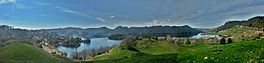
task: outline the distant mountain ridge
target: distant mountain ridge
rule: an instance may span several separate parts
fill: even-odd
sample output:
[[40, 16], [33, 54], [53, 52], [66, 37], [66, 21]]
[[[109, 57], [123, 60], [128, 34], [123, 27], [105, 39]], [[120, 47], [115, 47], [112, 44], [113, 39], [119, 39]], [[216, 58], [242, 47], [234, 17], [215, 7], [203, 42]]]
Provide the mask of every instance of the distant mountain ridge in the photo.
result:
[[58, 33], [59, 35], [68, 36], [79, 36], [92, 38], [103, 37], [109, 37], [111, 35], [120, 34], [125, 35], [129, 35], [146, 36], [164, 36], [168, 35], [180, 37], [183, 37], [195, 35], [201, 32], [202, 31], [189, 27], [191, 26], [186, 25], [184, 26], [159, 26], [141, 27], [127, 27], [119, 26], [114, 29], [110, 29], [106, 27], [96, 28], [86, 28], [86, 29], [70, 27], [65, 28], [51, 29], [42, 29], [51, 32]]
[[42, 29], [45, 31], [56, 33], [62, 36], [69, 36], [76, 37], [80, 36], [88, 38], [93, 37], [106, 37], [107, 33], [109, 33], [111, 30], [112, 32], [112, 30], [105, 27], [97, 28], [87, 28], [85, 29], [73, 27], [66, 27], [68, 28], [64, 28], [50, 29]]

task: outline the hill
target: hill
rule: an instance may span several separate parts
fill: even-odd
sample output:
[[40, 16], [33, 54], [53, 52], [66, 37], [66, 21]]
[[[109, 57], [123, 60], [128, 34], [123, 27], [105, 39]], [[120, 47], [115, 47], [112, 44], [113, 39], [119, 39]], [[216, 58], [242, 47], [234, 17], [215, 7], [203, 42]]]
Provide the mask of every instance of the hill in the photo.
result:
[[136, 47], [134, 47], [140, 51], [138, 52], [132, 51], [127, 49], [117, 48], [112, 49], [109, 53], [104, 54], [91, 59], [92, 62], [97, 63], [154, 63], [183, 63], [211, 63], [244, 63], [249, 62], [253, 63], [258, 62], [263, 62], [264, 54], [263, 50], [264, 39], [261, 39], [257, 40], [241, 41], [225, 45], [205, 45], [207, 44], [202, 45], [202, 44], [194, 46], [179, 46], [176, 44], [170, 41], [166, 41], [138, 40], [136, 43]]
[[80, 36], [87, 38], [94, 38], [107, 37], [107, 36], [112, 30], [113, 29], [109, 29], [105, 27], [97, 28], [88, 28], [84, 29], [75, 27], [66, 27], [68, 28], [64, 28], [50, 29], [42, 29], [43, 31], [47, 31], [56, 33], [62, 36], [69, 36], [73, 37]]
[[264, 33], [264, 16], [258, 16], [251, 18], [247, 20], [239, 21], [231, 21], [227, 22], [223, 25], [217, 28], [215, 29], [217, 30], [215, 30], [217, 34], [225, 37], [231, 38], [231, 39], [240, 41], [240, 40], [244, 41], [245, 40], [258, 39], [262, 37], [263, 37]]
[[234, 40], [245, 40], [254, 39], [258, 39], [264, 36], [264, 31], [258, 30], [260, 28], [252, 27], [244, 26], [240, 25], [236, 25], [238, 26], [235, 26], [231, 28], [224, 30], [219, 31], [217, 34], [220, 35], [232, 38]]
[[0, 50], [0, 62], [3, 63], [18, 63], [16, 62], [25, 63], [52, 63], [61, 62], [65, 62], [66, 60], [58, 58], [58, 57], [53, 56], [42, 50], [34, 46], [26, 44], [11, 44], [4, 47], [1, 47]]
[[143, 27], [133, 27], [127, 28], [129, 27], [124, 27], [120, 26], [116, 28], [115, 29], [111, 34], [118, 34], [129, 35], [133, 35], [143, 37], [149, 37], [147, 36], [154, 37], [166, 36], [168, 35], [176, 37], [187, 37], [195, 35], [201, 32], [202, 31], [189, 27], [191, 26], [185, 25], [183, 26], [159, 26]]
[[186, 26], [160, 26], [142, 27], [127, 27], [119, 26], [114, 29], [109, 29], [105, 27], [97, 28], [88, 28], [84, 29], [71, 27], [66, 28], [52, 29], [43, 29], [43, 30], [51, 32], [58, 33], [59, 35], [68, 36], [79, 36], [91, 38], [96, 37], [109, 37], [111, 35], [121, 34], [122, 35], [135, 35], [143, 37], [152, 36], [164, 36], [168, 35], [180, 37], [183, 37], [195, 35], [201, 32], [202, 31], [189, 27], [191, 26], [184, 25]]
[[251, 18], [247, 20], [237, 21], [231, 21], [227, 22], [223, 25], [215, 29], [217, 30], [215, 31], [219, 31], [231, 28], [238, 25], [247, 26], [251, 27], [262, 28], [263, 31], [264, 29], [263, 30], [264, 26], [264, 16], [257, 16], [252, 18]]
[[[71, 46], [76, 47], [80, 45], [79, 42], [82, 42], [80, 38], [74, 38], [65, 36], [61, 36], [56, 33], [49, 32], [44, 30], [31, 30], [15, 28], [11, 26], [5, 25], [0, 25], [0, 47], [7, 45], [5, 44], [16, 43], [24, 43], [36, 45], [40, 46], [41, 44], [41, 42], [47, 42], [51, 44], [53, 46], [63, 45], [67, 46]], [[62, 44], [59, 44], [60, 43]]]

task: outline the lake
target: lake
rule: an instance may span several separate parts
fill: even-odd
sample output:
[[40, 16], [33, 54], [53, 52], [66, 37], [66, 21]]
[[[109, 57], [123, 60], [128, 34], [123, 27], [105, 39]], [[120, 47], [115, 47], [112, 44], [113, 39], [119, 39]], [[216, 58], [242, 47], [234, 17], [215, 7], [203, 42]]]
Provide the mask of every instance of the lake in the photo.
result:
[[200, 34], [195, 35], [189, 38], [205, 38], [216, 37], [220, 37], [217, 35], [209, 35], [200, 33]]
[[97, 49], [97, 48], [109, 46], [118, 45], [121, 43], [121, 40], [110, 40], [107, 38], [91, 38], [90, 41], [91, 39], [91, 43], [90, 44], [82, 43], [81, 44], [78, 48], [74, 48], [61, 46], [57, 47], [57, 48], [59, 51], [67, 53], [67, 57], [70, 57], [72, 55], [69, 55], [76, 51], [79, 52], [83, 51], [81, 50], [90, 49]]
[[[110, 40], [107, 38], [91, 38], [91, 40], [90, 38], [91, 42], [90, 44], [82, 43], [81, 44], [78, 48], [67, 47], [61, 46], [57, 47], [57, 48], [59, 51], [67, 53], [67, 57], [70, 57], [72, 53], [78, 51], [76, 52], [81, 52], [82, 50], [89, 49], [97, 49], [97, 48], [109, 46], [118, 45], [121, 43], [121, 40]], [[216, 35], [208, 35], [199, 34], [195, 35], [191, 37], [188, 38], [204, 38], [215, 37], [219, 37]]]

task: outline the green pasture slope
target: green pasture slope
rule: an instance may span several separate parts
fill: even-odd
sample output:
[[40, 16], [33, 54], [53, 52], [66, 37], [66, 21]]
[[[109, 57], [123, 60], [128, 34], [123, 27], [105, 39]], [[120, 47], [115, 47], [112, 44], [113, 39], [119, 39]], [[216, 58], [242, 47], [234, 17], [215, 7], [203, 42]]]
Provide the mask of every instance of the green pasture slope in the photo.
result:
[[[260, 39], [258, 40], [242, 41], [224, 45], [206, 45], [186, 46], [179, 46], [170, 42], [171, 41], [156, 41], [152, 42], [148, 40], [143, 40], [137, 41], [137, 44], [136, 48], [141, 51], [139, 52], [132, 51], [121, 49], [117, 47], [113, 49], [108, 53], [101, 55], [91, 59], [91, 61], [95, 62], [96, 63], [154, 63], [176, 63], [174, 62], [183, 63], [244, 63], [249, 62], [253, 63], [258, 62], [264, 62], [264, 39]], [[148, 45], [150, 45], [146, 47], [141, 44]]]
[[11, 44], [4, 47], [1, 47], [0, 50], [0, 63], [54, 63], [67, 62], [63, 59], [61, 59], [51, 55], [44, 51], [34, 46], [26, 44]]

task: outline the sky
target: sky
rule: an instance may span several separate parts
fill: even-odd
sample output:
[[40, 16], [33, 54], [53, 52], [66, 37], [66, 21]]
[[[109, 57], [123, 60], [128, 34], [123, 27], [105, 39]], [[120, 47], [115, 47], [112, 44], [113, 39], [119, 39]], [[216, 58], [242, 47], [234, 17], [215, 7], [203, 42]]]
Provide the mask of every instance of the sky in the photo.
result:
[[28, 29], [47, 29], [51, 28], [72, 27], [90, 28], [101, 27], [105, 26], [106, 27], [113, 28], [119, 26], [138, 27], [145, 26], [149, 26], [166, 25], [175, 26], [188, 25], [192, 27], [201, 28], [211, 28], [219, 26], [224, 24], [224, 22], [235, 20], [243, 20], [248, 19], [254, 16], [264, 16], [264, 0], [0, 0], [0, 25], [10, 25], [16, 27]]

